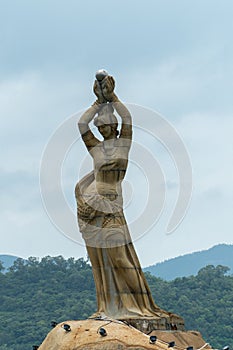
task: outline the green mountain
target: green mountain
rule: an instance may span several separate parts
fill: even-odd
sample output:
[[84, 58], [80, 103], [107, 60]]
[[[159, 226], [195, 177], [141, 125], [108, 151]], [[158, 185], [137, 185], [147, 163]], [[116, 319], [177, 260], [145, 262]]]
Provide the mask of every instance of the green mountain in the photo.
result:
[[[185, 277], [193, 275], [197, 275], [198, 271], [202, 268], [208, 265], [212, 265], [214, 266], [221, 265], [230, 267], [229, 273], [233, 273], [233, 245], [219, 244], [207, 250], [192, 253], [166, 260], [163, 262], [152, 265], [144, 268], [143, 270], [149, 272], [153, 275], [161, 278], [167, 280], [172, 280], [178, 277]], [[4, 273], [11, 266], [18, 257], [10, 255], [0, 255], [0, 260], [5, 268]]]
[[219, 244], [207, 250], [200, 251], [170, 259], [160, 263], [144, 268], [144, 271], [148, 271], [153, 275], [169, 281], [174, 279], [178, 277], [185, 277], [193, 275], [197, 275], [198, 271], [202, 268], [208, 265], [219, 266], [217, 265], [229, 266], [229, 273], [233, 274], [233, 245]]

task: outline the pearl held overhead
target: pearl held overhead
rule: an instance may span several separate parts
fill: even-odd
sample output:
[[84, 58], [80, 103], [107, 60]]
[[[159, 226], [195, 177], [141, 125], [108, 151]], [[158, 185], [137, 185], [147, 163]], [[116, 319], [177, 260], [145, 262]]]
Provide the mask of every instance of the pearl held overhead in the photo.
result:
[[102, 81], [107, 75], [108, 77], [108, 72], [106, 70], [102, 69], [101, 69], [97, 71], [96, 74], [96, 78], [98, 81]]

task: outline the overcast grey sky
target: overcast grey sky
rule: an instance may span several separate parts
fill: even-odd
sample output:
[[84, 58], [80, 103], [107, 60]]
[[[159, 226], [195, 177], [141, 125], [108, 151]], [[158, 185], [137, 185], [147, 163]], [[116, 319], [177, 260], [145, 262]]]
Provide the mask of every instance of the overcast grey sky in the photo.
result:
[[[174, 204], [173, 183], [177, 182], [171, 159], [158, 144], [154, 150], [167, 178], [167, 197], [163, 214], [155, 227], [141, 239], [134, 243], [143, 266], [175, 256], [206, 248], [221, 242], [233, 243], [232, 231], [233, 153], [232, 141], [233, 121], [232, 115], [233, 65], [232, 37], [233, 33], [233, 3], [229, 0], [174, 0], [116, 1], [30, 1], [22, 0], [13, 2], [1, 2], [0, 19], [0, 32], [1, 52], [0, 56], [1, 170], [1, 200], [0, 204], [1, 236], [0, 254], [11, 254], [24, 257], [33, 256], [58, 255], [80, 257], [86, 255], [84, 247], [69, 240], [56, 229], [49, 219], [42, 205], [39, 184], [39, 172], [42, 153], [53, 132], [66, 118], [88, 107], [94, 100], [92, 89], [93, 78], [97, 69], [104, 67], [116, 78], [116, 92], [123, 101], [138, 104], [159, 112], [173, 125], [181, 136], [190, 155], [193, 171], [193, 195], [189, 209], [182, 223], [172, 235], [166, 235], [165, 228]], [[73, 190], [78, 177], [78, 166], [75, 162], [75, 152], [85, 152], [82, 145], [77, 144], [68, 155], [64, 164], [63, 179], [67, 200], [75, 210]], [[127, 181], [132, 181], [133, 172], [129, 169]]]

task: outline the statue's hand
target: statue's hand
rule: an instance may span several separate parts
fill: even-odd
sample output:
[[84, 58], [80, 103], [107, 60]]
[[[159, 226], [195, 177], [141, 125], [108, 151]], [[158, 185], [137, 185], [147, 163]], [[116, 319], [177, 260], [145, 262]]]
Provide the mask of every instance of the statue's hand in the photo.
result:
[[100, 82], [99, 82], [96, 80], [95, 80], [93, 88], [93, 90], [97, 98], [99, 103], [103, 103], [108, 102], [104, 99], [101, 87]]
[[104, 98], [109, 102], [112, 102], [114, 98], [114, 94], [115, 82], [113, 77], [111, 76], [106, 76], [101, 82], [102, 93]]

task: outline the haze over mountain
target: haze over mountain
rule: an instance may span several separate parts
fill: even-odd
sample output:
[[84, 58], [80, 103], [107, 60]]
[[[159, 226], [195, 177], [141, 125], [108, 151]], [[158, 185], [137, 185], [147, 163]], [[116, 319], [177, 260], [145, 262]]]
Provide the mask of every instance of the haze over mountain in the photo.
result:
[[[233, 275], [233, 245], [219, 244], [207, 250], [192, 253], [166, 260], [160, 263], [146, 267], [142, 270], [150, 272], [153, 275], [161, 278], [165, 280], [172, 280], [178, 277], [186, 277], [192, 275], [197, 275], [198, 271], [202, 268], [208, 265], [212, 265], [216, 266], [219, 265], [228, 266], [230, 269], [229, 273]], [[0, 255], [0, 260], [3, 264], [4, 269], [5, 267], [4, 273], [11, 266], [18, 257], [10, 255]]]
[[197, 275], [198, 271], [202, 268], [208, 265], [212, 265], [216, 266], [219, 265], [228, 266], [230, 269], [229, 273], [233, 275], [233, 245], [219, 244], [207, 250], [200, 251], [170, 259], [160, 263], [146, 267], [143, 271], [149, 271], [153, 275], [161, 278], [167, 280], [172, 280], [178, 277], [186, 277], [192, 275]]
[[13, 265], [14, 261], [18, 258], [17, 256], [9, 255], [0, 255], [0, 260], [2, 263], [5, 270], [9, 268], [9, 267]]

